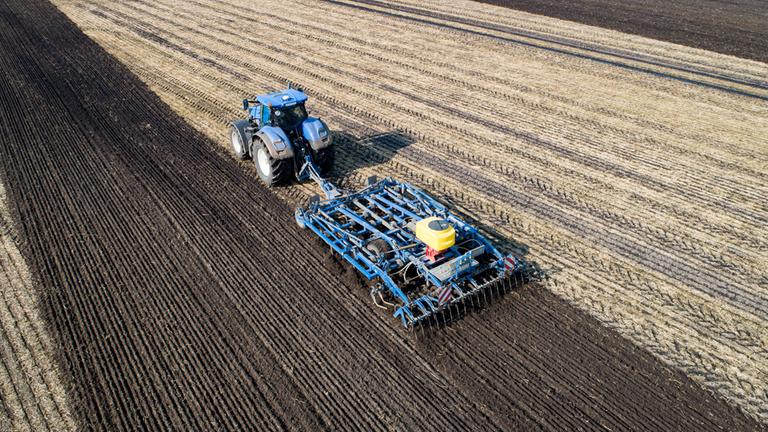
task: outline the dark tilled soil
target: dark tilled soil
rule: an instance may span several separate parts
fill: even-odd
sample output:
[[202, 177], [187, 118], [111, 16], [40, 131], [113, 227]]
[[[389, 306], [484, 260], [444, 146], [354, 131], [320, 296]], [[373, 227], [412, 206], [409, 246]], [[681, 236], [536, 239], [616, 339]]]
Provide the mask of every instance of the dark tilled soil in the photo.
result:
[[290, 209], [258, 184], [253, 167], [222, 154], [118, 63], [48, 3], [12, 1], [0, 5], [0, 166], [28, 261], [42, 289], [42, 300], [80, 422], [87, 428], [106, 430], [166, 429], [207, 430], [331, 429], [336, 430], [491, 430], [508, 429], [571, 430], [576, 429], [755, 430], [758, 426], [740, 413], [538, 286], [529, 286], [450, 327], [417, 342], [406, 337], [389, 316], [371, 305], [366, 295], [308, 234], [295, 227]]
[[577, 0], [573, 1], [551, 0], [476, 0], [482, 2], [512, 8], [524, 11], [611, 29], [754, 60], [768, 62], [768, 4], [761, 0], [674, 0], [670, 1], [656, 0], [643, 1], [627, 0]]

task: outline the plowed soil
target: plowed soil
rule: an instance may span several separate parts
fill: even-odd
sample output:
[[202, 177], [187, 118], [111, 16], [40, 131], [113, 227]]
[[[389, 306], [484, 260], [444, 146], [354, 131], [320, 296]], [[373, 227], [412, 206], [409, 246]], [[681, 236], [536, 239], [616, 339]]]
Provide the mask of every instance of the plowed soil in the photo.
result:
[[523, 11], [620, 31], [759, 61], [768, 62], [768, 8], [762, 0], [682, 0], [660, 1], [606, 0], [581, 0], [571, 1], [549, 0], [478, 0], [479, 2], [512, 8]]
[[143, 82], [76, 28], [71, 21], [48, 3], [11, 1], [0, 4], [0, 68], [5, 78], [0, 84], [1, 170], [28, 263], [40, 279], [44, 305], [62, 365], [73, 389], [75, 411], [84, 427], [111, 430], [161, 429], [212, 430], [223, 428], [246, 430], [295, 429], [370, 430], [569, 429], [755, 430], [759, 426], [736, 410], [539, 286], [528, 286], [422, 344], [409, 339], [355, 287], [344, 283], [341, 271], [305, 232], [296, 231], [289, 206], [259, 185], [252, 169], [236, 162], [160, 100]]

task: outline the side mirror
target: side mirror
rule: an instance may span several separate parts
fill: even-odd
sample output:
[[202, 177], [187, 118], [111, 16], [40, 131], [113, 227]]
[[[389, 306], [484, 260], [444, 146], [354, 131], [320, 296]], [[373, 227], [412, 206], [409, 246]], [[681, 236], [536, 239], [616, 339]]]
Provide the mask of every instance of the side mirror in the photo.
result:
[[249, 106], [249, 100], [246, 98], [242, 100], [243, 108], [243, 110], [248, 110]]

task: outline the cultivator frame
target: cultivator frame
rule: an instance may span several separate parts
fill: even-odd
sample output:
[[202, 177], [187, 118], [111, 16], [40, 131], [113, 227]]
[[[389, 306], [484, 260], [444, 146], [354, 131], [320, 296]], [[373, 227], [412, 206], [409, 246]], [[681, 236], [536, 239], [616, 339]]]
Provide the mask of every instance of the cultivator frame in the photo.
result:
[[[420, 189], [408, 184], [389, 178], [381, 179], [369, 178], [367, 187], [359, 191], [350, 193], [339, 189], [318, 174], [311, 159], [308, 155], [298, 178], [311, 178], [317, 182], [326, 195], [326, 199], [313, 198], [307, 207], [296, 209], [295, 217], [299, 226], [310, 229], [368, 280], [373, 281], [370, 294], [375, 304], [380, 307], [394, 307], [394, 315], [407, 328], [413, 328], [469, 300], [494, 291], [498, 292], [510, 276], [524, 271], [525, 263], [513, 255], [503, 255], [475, 228], [449, 212], [447, 208]], [[414, 229], [415, 222], [433, 216], [448, 222], [455, 229], [456, 243], [441, 254], [434, 262], [427, 257], [426, 245], [415, 236]]]

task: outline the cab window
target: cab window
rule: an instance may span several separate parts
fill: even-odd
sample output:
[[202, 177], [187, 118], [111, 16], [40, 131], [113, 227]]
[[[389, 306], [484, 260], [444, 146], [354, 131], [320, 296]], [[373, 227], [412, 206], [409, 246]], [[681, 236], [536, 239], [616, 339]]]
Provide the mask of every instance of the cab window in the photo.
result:
[[263, 126], [268, 124], [270, 119], [270, 107], [268, 106], [264, 106], [262, 107], [261, 118], [261, 123]]
[[257, 105], [257, 106], [251, 108], [251, 117], [257, 121], [258, 122], [262, 121], [261, 120], [262, 111], [262, 107], [261, 105]]

